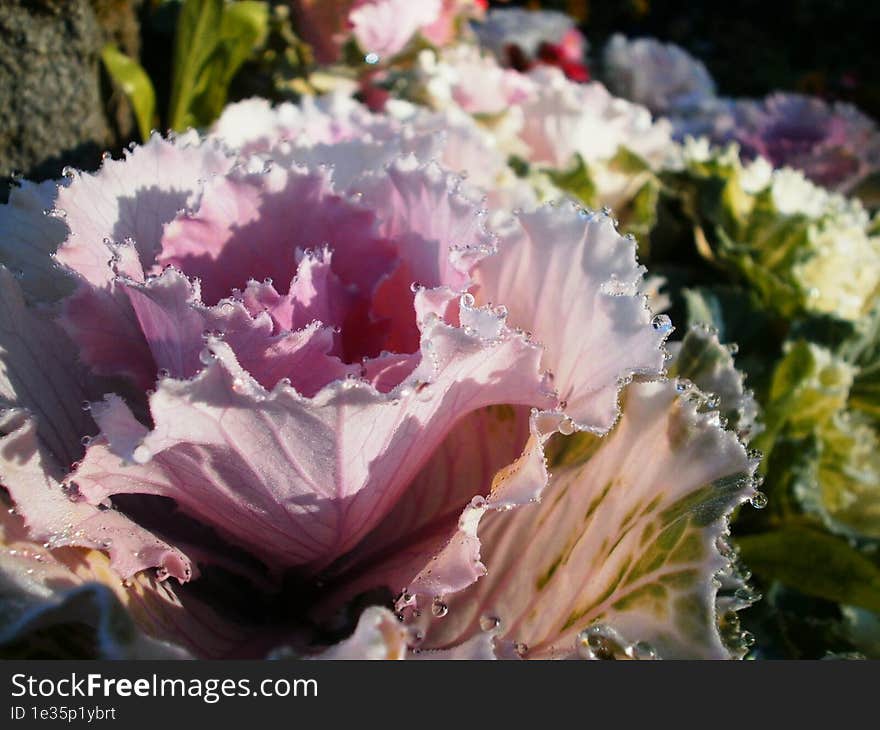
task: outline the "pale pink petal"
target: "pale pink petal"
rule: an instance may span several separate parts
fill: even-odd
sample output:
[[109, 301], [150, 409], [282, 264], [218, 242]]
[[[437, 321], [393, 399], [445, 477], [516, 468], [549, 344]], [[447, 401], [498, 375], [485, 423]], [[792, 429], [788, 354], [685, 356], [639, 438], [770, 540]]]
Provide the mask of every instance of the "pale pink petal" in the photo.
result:
[[358, 0], [348, 17], [354, 35], [363, 51], [368, 54], [375, 53], [381, 58], [393, 56], [404, 47], [414, 34], [422, 28], [435, 22], [439, 16], [442, 8], [442, 0], [422, 0], [416, 3], [409, 0]]
[[316, 320], [329, 327], [341, 327], [345, 322], [352, 296], [332, 270], [332, 253], [329, 249], [323, 248], [316, 253], [311, 253], [305, 256], [298, 266], [296, 276], [290, 287], [289, 295], [293, 303], [293, 315], [285, 328], [299, 329]]
[[49, 214], [55, 203], [59, 182], [49, 181], [37, 184], [22, 180], [20, 185], [11, 188], [8, 203], [0, 206], [0, 262], [14, 272], [20, 281], [23, 292], [29, 301], [53, 301], [69, 293], [73, 287], [73, 278], [56, 263], [52, 256], [67, 236], [67, 228], [64, 221]]
[[[106, 557], [101, 552], [71, 548], [47, 549], [30, 539], [20, 517], [3, 510], [0, 514], [0, 595], [4, 608], [4, 624], [0, 631], [0, 645], [14, 644], [37, 647], [37, 653], [48, 651], [44, 639], [33, 641], [32, 635], [48, 628], [65, 627], [67, 641], [76, 646], [76, 637], [84, 625], [94, 630], [94, 646], [83, 646], [82, 650], [93, 649], [99, 659], [175, 659], [192, 658], [187, 651], [166, 641], [142, 633], [125, 607], [144, 600], [160, 606], [163, 602], [161, 588], [145, 576], [135, 577], [138, 588], [123, 586], [117, 574], [110, 570]], [[66, 641], [50, 646], [57, 659], [65, 657]], [[156, 585], [156, 591], [147, 586]]]
[[659, 376], [664, 361], [663, 342], [671, 329], [667, 318], [653, 319], [639, 290], [643, 269], [636, 261], [634, 240], [620, 236], [608, 215], [590, 214], [567, 207], [547, 207], [518, 216], [518, 222], [501, 237], [498, 254], [483, 259], [476, 268], [479, 301], [507, 305], [511, 323], [533, 334], [546, 348], [542, 365], [553, 373], [555, 386], [574, 427], [602, 432], [611, 428], [618, 414], [617, 394], [622, 384], [636, 374]]
[[156, 368], [148, 345], [126, 292], [112, 280], [107, 288], [94, 288], [88, 282], [80, 281], [74, 294], [64, 300], [58, 323], [77, 347], [80, 359], [98, 375], [126, 377], [143, 389], [149, 388], [155, 378]]
[[3, 598], [7, 621], [0, 634], [0, 642], [26, 640], [29, 632], [56, 625], [90, 624], [96, 630], [97, 652], [101, 658], [219, 658], [231, 656], [261, 656], [259, 638], [252, 627], [237, 626], [194, 597], [181, 595], [181, 588], [168, 581], [160, 581], [148, 572], [141, 572], [122, 582], [109, 559], [102, 551], [73, 547], [46, 547], [33, 539], [19, 514], [2, 510], [0, 516], [0, 592]]
[[37, 418], [40, 436], [49, 452], [61, 463], [69, 464], [82, 454], [81, 437], [95, 430], [88, 414], [82, 410], [81, 403], [89, 397], [86, 374], [77, 357], [77, 350], [50, 318], [52, 313], [29, 308], [25, 303], [17, 281], [7, 269], [0, 267], [0, 406], [26, 409]]
[[[294, 149], [307, 152], [312, 147], [322, 147], [325, 155], [334, 155], [333, 145], [351, 140], [368, 139], [375, 142], [381, 141], [394, 145], [400, 142], [394, 138], [402, 131], [400, 123], [384, 115], [375, 115], [344, 91], [335, 91], [324, 95], [303, 97], [297, 104], [287, 102], [272, 106], [267, 100], [254, 98], [228, 105], [212, 129], [211, 136], [243, 154], [257, 153], [271, 153], [272, 157], [290, 154]], [[337, 155], [334, 160], [344, 163], [343, 159]]]
[[198, 300], [198, 293], [185, 276], [169, 268], [159, 277], [140, 286], [137, 282], [120, 282], [116, 284], [128, 299], [140, 330], [150, 349], [154, 366], [151, 376], [155, 377], [156, 371], [164, 371], [175, 377], [188, 377], [196, 373], [200, 366], [199, 354], [205, 345], [202, 336], [207, 327], [206, 317], [193, 306]]
[[419, 135], [430, 139], [439, 138], [437, 149], [415, 150], [414, 154], [421, 160], [439, 159], [444, 167], [467, 178], [468, 184], [486, 194], [488, 207], [494, 210], [501, 208], [509, 209], [533, 207], [537, 200], [531, 185], [515, 175], [507, 163], [508, 154], [502, 149], [497, 136], [482, 126], [469, 114], [464, 113], [456, 106], [446, 108], [440, 111], [433, 111], [398, 101], [390, 109], [406, 123], [406, 128], [415, 130]]
[[96, 286], [107, 285], [114, 275], [109, 262], [113, 254], [112, 243], [121, 243], [129, 239], [133, 240], [139, 259], [117, 269], [137, 278], [141, 267], [150, 268], [159, 250], [163, 226], [174, 218], [180, 210], [196, 204], [203, 183], [214, 175], [226, 173], [234, 163], [217, 144], [203, 143], [194, 132], [167, 141], [155, 132], [148, 142], [129, 151], [123, 160], [106, 159], [98, 173], [73, 173], [68, 186], [59, 188], [56, 204], [69, 228], [69, 235], [56, 254], [58, 260]]
[[212, 304], [247, 284], [249, 279], [270, 279], [276, 286], [287, 284], [296, 268], [298, 253], [328, 245], [338, 254], [334, 257], [334, 270], [344, 282], [356, 285], [364, 292], [370, 292], [380, 276], [391, 268], [391, 254], [375, 234], [372, 212], [333, 193], [328, 172], [295, 167], [287, 169], [279, 165], [258, 173], [237, 171], [206, 186], [198, 211], [180, 216], [166, 227], [158, 263], [175, 265], [188, 275], [200, 277], [202, 292], [206, 303]]
[[321, 653], [310, 658], [318, 660], [400, 660], [406, 658], [409, 633], [407, 629], [395, 616], [392, 612], [384, 608], [374, 606], [366, 609], [361, 615], [355, 631], [351, 636]]
[[332, 252], [328, 248], [312, 251], [305, 254], [299, 264], [287, 294], [280, 294], [271, 282], [250, 280], [241, 295], [242, 301], [252, 315], [256, 316], [262, 312], [268, 313], [278, 329], [301, 329], [316, 320], [330, 327], [342, 327], [355, 300], [354, 294], [333, 271], [331, 266]]
[[421, 359], [420, 353], [386, 353], [377, 357], [364, 360], [361, 377], [380, 392], [387, 393], [404, 381], [418, 365]]
[[525, 407], [495, 406], [475, 412], [459, 421], [414, 479], [395, 507], [359, 546], [324, 575], [330, 584], [320, 610], [325, 613], [341, 601], [378, 587], [388, 588], [398, 599], [398, 610], [419, 609], [424, 613], [443, 614], [445, 597], [465, 588], [485, 574], [476, 527], [488, 509], [508, 510], [538, 499], [548, 480], [542, 447], [546, 439]]
[[[34, 540], [47, 542], [51, 547], [78, 546], [108, 551], [113, 569], [124, 579], [150, 567], [159, 567], [161, 577], [171, 575], [182, 581], [190, 580], [192, 568], [187, 557], [141, 528], [120, 512], [69, 499], [61, 483], [63, 472], [45, 451], [39, 441], [35, 422], [25, 411], [14, 409], [7, 412], [0, 421], [0, 431], [4, 434], [0, 440], [0, 483], [6, 488], [27, 525], [29, 533]], [[68, 482], [66, 491], [76, 497], [76, 485]]]
[[[432, 620], [424, 647], [451, 648], [489, 628], [497, 630], [496, 645], [505, 645], [528, 658], [591, 656], [619, 652], [620, 657], [647, 651], [644, 641], [662, 658], [726, 658], [732, 654], [717, 631], [715, 574], [730, 567], [715, 545], [725, 533], [730, 512], [754, 493], [750, 475], [756, 467], [735, 435], [720, 428], [717, 413], [700, 413], [694, 405], [679, 396], [676, 382], [634, 383], [627, 390], [624, 414], [612, 433], [603, 439], [584, 433], [560, 440], [551, 461], [554, 474], [541, 502], [509, 512], [489, 512], [480, 523], [478, 532], [488, 573], [468, 590], [448, 598], [448, 613]], [[594, 646], [585, 631], [626, 639], [606, 647]]]
[[671, 125], [664, 119], [654, 121], [646, 108], [612, 96], [602, 84], [595, 82], [585, 84], [569, 81], [557, 67], [541, 66], [528, 73], [534, 90], [521, 105], [524, 122], [519, 136], [528, 149], [527, 160], [559, 168], [566, 168], [576, 153], [587, 163], [611, 159], [621, 146], [631, 150], [649, 162], [659, 164], [667, 156], [671, 143]]
[[193, 376], [206, 364], [205, 337], [209, 335], [222, 336], [232, 349], [242, 367], [263, 386], [270, 389], [284, 378], [303, 395], [311, 396], [327, 383], [357, 372], [357, 368], [345, 365], [329, 352], [334, 348], [333, 332], [317, 321], [298, 331], [285, 329], [277, 334], [271, 318], [265, 311], [252, 317], [242, 303], [227, 299], [212, 307], [206, 307], [200, 302], [198, 289], [183, 274], [169, 267], [160, 275], [143, 284], [132, 282], [120, 284], [128, 297], [144, 336], [150, 348], [156, 371], [179, 378]]
[[334, 332], [317, 321], [302, 329], [294, 332], [286, 331], [270, 338], [270, 327], [255, 327], [229, 332], [226, 339], [236, 354], [240, 364], [246, 372], [265, 388], [270, 389], [280, 382], [287, 382], [302, 396], [311, 397], [328, 384], [354, 376], [361, 371], [358, 365], [344, 363], [332, 353], [335, 347]]
[[436, 319], [424, 325], [420, 365], [402, 384], [386, 395], [355, 379], [329, 385], [309, 400], [280, 385], [269, 394], [238, 366], [227, 344], [217, 341], [211, 346], [217, 357], [191, 381], [162, 380], [150, 400], [154, 429], [131, 453], [114, 455], [101, 444], [92, 444], [75, 477], [82, 493], [96, 505], [113, 494], [127, 491], [173, 497], [184, 512], [210, 525], [229, 540], [275, 566], [301, 565], [320, 570], [353, 547], [390, 512], [421, 467], [459, 419], [493, 402], [549, 407], [553, 402], [537, 369], [540, 351], [500, 325], [493, 340], [485, 339], [485, 331], [451, 327]]
[[355, 185], [365, 205], [379, 211], [378, 229], [381, 235], [394, 242], [399, 260], [405, 263], [413, 277], [412, 282], [428, 287], [446, 286], [456, 289], [466, 288], [469, 281], [469, 268], [480, 258], [494, 249], [494, 237], [485, 229], [480, 206], [461, 189], [461, 179], [444, 171], [437, 165], [419, 163], [415, 158], [404, 158], [389, 166], [384, 174], [366, 177]]

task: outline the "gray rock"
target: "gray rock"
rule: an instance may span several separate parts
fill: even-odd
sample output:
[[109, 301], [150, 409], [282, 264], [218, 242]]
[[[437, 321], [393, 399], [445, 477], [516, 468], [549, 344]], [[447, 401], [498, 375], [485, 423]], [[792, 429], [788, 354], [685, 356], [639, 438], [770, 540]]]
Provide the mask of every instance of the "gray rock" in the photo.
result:
[[124, 109], [108, 108], [102, 95], [100, 51], [108, 38], [124, 47], [137, 44], [136, 21], [132, 3], [119, 0], [3, 0], [0, 4], [0, 201], [6, 199], [12, 173], [20, 173], [32, 181], [59, 177], [65, 164], [84, 169], [97, 168], [102, 151], [117, 144], [128, 132]]

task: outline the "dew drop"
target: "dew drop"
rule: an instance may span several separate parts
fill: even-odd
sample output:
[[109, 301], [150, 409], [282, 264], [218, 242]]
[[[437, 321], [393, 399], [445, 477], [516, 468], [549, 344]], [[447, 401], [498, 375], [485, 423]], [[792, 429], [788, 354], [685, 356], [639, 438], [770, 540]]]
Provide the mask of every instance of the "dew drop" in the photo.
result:
[[649, 644], [643, 641], [639, 641], [626, 647], [625, 652], [627, 656], [634, 660], [656, 660], [658, 657], [656, 650]]
[[751, 505], [756, 509], [764, 509], [768, 503], [768, 499], [765, 493], [760, 491], [756, 491], [749, 500]]
[[627, 645], [617, 631], [610, 627], [603, 624], [594, 624], [578, 634], [577, 641], [577, 649], [580, 656], [585, 659], [612, 660], [625, 658]]
[[522, 642], [516, 642], [514, 645], [514, 649], [518, 656], [523, 658], [527, 654], [529, 649], [528, 645]]
[[654, 316], [651, 323], [654, 330], [663, 333], [669, 333], [674, 329], [670, 317], [664, 314], [659, 314]]
[[149, 448], [142, 444], [135, 448], [132, 454], [132, 458], [135, 463], [142, 464], [149, 462], [152, 457], [152, 453]]
[[204, 365], [208, 365], [212, 363], [216, 356], [210, 348], [203, 348], [199, 354], [199, 358], [200, 362]]
[[573, 434], [577, 430], [576, 426], [574, 422], [571, 418], [566, 418], [561, 421], [558, 427], [558, 431], [562, 434], [568, 436]]
[[761, 594], [754, 591], [747, 587], [741, 587], [736, 590], [734, 594], [737, 599], [750, 604], [756, 602], [761, 599]]
[[439, 597], [434, 597], [432, 604], [431, 610], [433, 616], [440, 618], [445, 617], [448, 613], [448, 605]]
[[364, 60], [366, 64], [373, 65], [378, 64], [381, 59], [380, 55], [374, 52], [370, 52], [365, 55]]
[[498, 616], [482, 615], [479, 619], [479, 624], [482, 631], [487, 632], [500, 628], [501, 624], [501, 620]]

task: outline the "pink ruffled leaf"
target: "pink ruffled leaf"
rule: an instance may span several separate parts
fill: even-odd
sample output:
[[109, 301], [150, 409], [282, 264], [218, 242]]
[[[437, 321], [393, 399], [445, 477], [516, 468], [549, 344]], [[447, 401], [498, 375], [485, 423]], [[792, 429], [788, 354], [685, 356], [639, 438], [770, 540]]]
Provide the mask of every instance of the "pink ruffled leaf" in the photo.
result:
[[68, 464], [75, 460], [82, 451], [80, 440], [82, 436], [94, 431], [94, 425], [87, 413], [82, 410], [81, 404], [88, 396], [86, 373], [78, 361], [76, 349], [50, 318], [50, 313], [27, 307], [17, 281], [6, 268], [0, 266], [0, 405], [28, 409], [37, 419], [40, 436], [49, 452], [61, 463]]
[[125, 160], [106, 159], [97, 173], [74, 173], [68, 185], [59, 189], [56, 204], [69, 228], [69, 235], [56, 254], [58, 261], [79, 274], [96, 287], [106, 286], [115, 274], [109, 262], [115, 251], [113, 244], [132, 240], [138, 257], [127, 257], [116, 265], [117, 270], [138, 278], [152, 265], [159, 250], [163, 227], [174, 218], [180, 210], [196, 204], [204, 181], [229, 171], [235, 161], [224, 152], [219, 144], [202, 142], [195, 132], [167, 140], [155, 133], [146, 144], [126, 152]]
[[192, 377], [201, 369], [208, 354], [205, 348], [205, 338], [215, 333], [229, 344], [242, 367], [264, 387], [271, 389], [282, 379], [286, 379], [303, 395], [311, 396], [326, 384], [357, 372], [357, 366], [346, 365], [329, 353], [334, 347], [334, 334], [317, 320], [298, 331], [285, 330], [273, 335], [275, 327], [269, 314], [262, 312], [252, 317], [244, 304], [227, 298], [213, 307], [205, 307], [200, 301], [198, 287], [173, 268], [168, 268], [159, 276], [144, 284], [125, 282], [120, 285], [130, 302], [159, 372], [178, 378]]
[[255, 316], [265, 310], [270, 316], [278, 329], [297, 330], [317, 321], [329, 327], [343, 327], [348, 312], [354, 304], [355, 295], [332, 270], [332, 251], [325, 247], [304, 254], [297, 267], [296, 274], [286, 294], [280, 294], [275, 288], [273, 283], [250, 280], [240, 297], [250, 313]]
[[528, 658], [628, 656], [651, 654], [649, 647], [662, 658], [728, 658], [732, 653], [718, 633], [715, 574], [729, 569], [729, 561], [716, 546], [727, 530], [727, 520], [732, 510], [755, 492], [750, 477], [756, 465], [736, 437], [719, 426], [717, 413], [699, 413], [693, 404], [681, 398], [675, 382], [634, 383], [627, 389], [624, 414], [611, 434], [602, 439], [584, 432], [560, 441], [553, 460], [554, 475], [541, 502], [509, 512], [489, 512], [480, 523], [478, 534], [488, 572], [477, 584], [449, 599], [447, 616], [433, 621], [424, 646], [435, 648], [455, 647], [488, 628], [497, 629], [497, 642]]
[[664, 359], [663, 343], [671, 330], [666, 318], [654, 319], [639, 291], [643, 270], [636, 262], [634, 239], [621, 237], [608, 216], [563, 208], [546, 207], [518, 216], [518, 223], [501, 236], [498, 253], [479, 262], [475, 273], [478, 301], [506, 305], [511, 323], [533, 334], [546, 347], [543, 366], [552, 372], [559, 397], [576, 428], [604, 433], [613, 425], [619, 412], [617, 398], [620, 387], [634, 375], [660, 376]]
[[37, 184], [22, 181], [21, 185], [11, 188], [8, 203], [0, 206], [0, 262], [16, 274], [28, 301], [50, 302], [56, 300], [72, 292], [74, 282], [72, 277], [55, 263], [52, 256], [66, 237], [68, 230], [63, 220], [46, 213], [54, 207], [59, 183], [52, 180]]
[[418, 606], [427, 611], [442, 605], [443, 597], [465, 588], [484, 574], [476, 531], [480, 519], [488, 508], [508, 509], [537, 498], [547, 482], [542, 446], [544, 440], [529, 416], [527, 408], [493, 406], [472, 413], [458, 422], [417, 475], [394, 508], [357, 548], [331, 568], [325, 576], [331, 587], [323, 604], [323, 611], [372, 588], [385, 587], [398, 596], [401, 610]]
[[390, 512], [413, 478], [460, 418], [493, 402], [546, 406], [553, 404], [537, 368], [541, 351], [507, 331], [491, 343], [436, 320], [425, 325], [420, 366], [395, 390], [385, 395], [356, 379], [330, 384], [309, 400], [281, 385], [269, 394], [240, 367], [226, 343], [212, 343], [215, 359], [190, 381], [163, 380], [150, 400], [154, 428], [124, 460], [98, 444], [91, 446], [75, 476], [81, 492], [95, 505], [115, 493], [137, 492], [174, 498], [184, 512], [210, 525], [227, 538], [275, 567], [305, 566], [318, 571], [355, 546]]
[[[19, 516], [3, 511], [0, 515], [0, 598], [3, 608], [3, 624], [0, 630], [0, 646], [38, 646], [37, 652], [51, 651], [55, 658], [65, 658], [74, 646], [71, 658], [84, 658], [78, 653], [92, 651], [97, 659], [179, 659], [192, 658], [187, 651], [170, 643], [152, 637], [139, 630], [125, 604], [139, 602], [139, 591], [122, 586], [116, 574], [108, 568], [105, 556], [101, 552], [66, 548], [50, 550], [32, 541]], [[44, 634], [35, 641], [32, 636], [46, 629], [64, 626], [66, 641], [46, 647], [46, 642], [52, 640]], [[82, 629], [86, 625], [94, 632], [94, 640], [89, 643]], [[142, 588], [146, 586], [147, 579], [136, 578]], [[154, 595], [157, 604], [162, 602], [157, 591]], [[82, 647], [77, 641], [82, 636]]]
[[388, 167], [382, 175], [366, 176], [354, 186], [366, 206], [379, 211], [378, 232], [395, 243], [399, 261], [405, 264], [415, 283], [428, 287], [447, 286], [461, 291], [469, 282], [468, 272], [474, 263], [494, 250], [495, 238], [485, 228], [481, 208], [461, 187], [461, 178], [445, 172], [436, 165], [420, 163], [415, 157], [400, 159]]
[[9, 493], [17, 509], [24, 518], [30, 535], [35, 541], [44, 541], [52, 547], [76, 546], [108, 551], [112, 565], [117, 574], [125, 578], [152, 567], [158, 567], [161, 577], [170, 575], [182, 582], [191, 578], [192, 568], [186, 556], [149, 533], [118, 511], [100, 508], [82, 501], [72, 501], [71, 497], [76, 497], [76, 484], [67, 482], [67, 494], [61, 484], [63, 472], [41, 446], [34, 420], [19, 408], [7, 412], [0, 424], [0, 481]]
[[373, 212], [337, 196], [333, 191], [327, 171], [277, 165], [257, 173], [237, 171], [206, 186], [198, 211], [180, 216], [166, 227], [158, 264], [174, 265], [188, 274], [202, 278], [202, 292], [207, 304], [215, 303], [252, 279], [270, 280], [276, 285], [288, 283], [303, 251], [328, 245], [335, 251], [334, 270], [346, 284], [356, 285], [361, 291], [369, 292], [378, 280], [392, 265], [391, 253], [374, 232]]
[[96, 288], [85, 282], [80, 282], [75, 292], [64, 300], [58, 323], [76, 346], [81, 360], [97, 375], [126, 377], [143, 389], [150, 388], [156, 376], [156, 369], [149, 344], [144, 336], [125, 290], [112, 281], [107, 288]]
[[[169, 581], [160, 581], [150, 572], [141, 572], [122, 582], [104, 551], [76, 547], [47, 547], [34, 539], [21, 516], [3, 509], [0, 513], [0, 595], [4, 609], [0, 643], [26, 642], [30, 633], [54, 626], [69, 625], [68, 637], [79, 632], [83, 624], [95, 630], [95, 654], [101, 658], [217, 658], [261, 655], [259, 648], [254, 654], [247, 650], [262, 645], [253, 629], [234, 624], [193, 596], [184, 595], [180, 587]], [[56, 656], [62, 656], [66, 647], [59, 647]]]

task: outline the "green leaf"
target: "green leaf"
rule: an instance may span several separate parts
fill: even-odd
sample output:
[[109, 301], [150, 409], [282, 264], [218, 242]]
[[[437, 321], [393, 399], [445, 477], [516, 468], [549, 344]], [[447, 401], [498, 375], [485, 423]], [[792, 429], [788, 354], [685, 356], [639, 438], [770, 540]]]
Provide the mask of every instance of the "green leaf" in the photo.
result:
[[743, 561], [753, 572], [766, 580], [775, 580], [806, 594], [880, 612], [880, 570], [870, 560], [844, 540], [802, 525], [789, 525], [774, 531], [756, 535], [742, 536], [737, 539]]
[[578, 153], [569, 169], [548, 171], [548, 175], [554, 184], [562, 190], [571, 194], [581, 201], [585, 206], [595, 207], [597, 203], [596, 198], [597, 190], [588, 167], [582, 157]]
[[190, 127], [205, 127], [217, 118], [226, 102], [230, 84], [236, 72], [256, 48], [264, 42], [268, 31], [269, 11], [265, 2], [247, 1], [226, 4], [221, 0], [186, 0], [181, 10], [177, 30], [169, 123], [173, 129], [180, 131]]
[[858, 371], [851, 392], [850, 405], [855, 408], [871, 416], [880, 423], [880, 361]]
[[219, 40], [223, 11], [223, 0], [186, 0], [179, 12], [175, 43], [169, 122], [171, 128], [180, 131], [192, 126], [194, 121], [189, 110], [191, 101], [203, 83], [202, 79], [205, 65], [214, 51]]
[[617, 211], [621, 229], [625, 233], [629, 233], [635, 236], [639, 244], [639, 256], [648, 256], [649, 252], [647, 249], [650, 239], [650, 233], [657, 221], [657, 208], [660, 192], [659, 180], [651, 174], [646, 181], [623, 207]]
[[138, 62], [122, 53], [112, 44], [107, 44], [102, 51], [101, 57], [107, 71], [115, 83], [119, 85], [132, 105], [142, 141], [146, 141], [154, 125], [156, 114], [156, 96], [151, 80], [145, 71]]
[[880, 206], [880, 174], [876, 172], [867, 176], [859, 182], [855, 189], [850, 191], [849, 194], [860, 199], [865, 206], [870, 209]]
[[634, 176], [646, 172], [651, 172], [651, 166], [639, 155], [635, 152], [624, 146], [619, 146], [617, 151], [608, 164], [612, 170]]
[[845, 407], [854, 372], [850, 365], [836, 357], [828, 350], [803, 340], [788, 344], [785, 356], [776, 368], [770, 390], [767, 408], [767, 419], [768, 431], [785, 426], [795, 434], [805, 434], [830, 421], [835, 414]]

